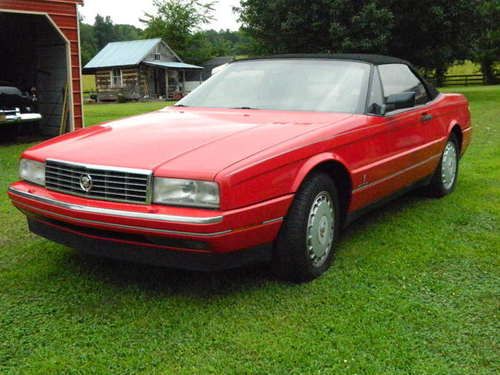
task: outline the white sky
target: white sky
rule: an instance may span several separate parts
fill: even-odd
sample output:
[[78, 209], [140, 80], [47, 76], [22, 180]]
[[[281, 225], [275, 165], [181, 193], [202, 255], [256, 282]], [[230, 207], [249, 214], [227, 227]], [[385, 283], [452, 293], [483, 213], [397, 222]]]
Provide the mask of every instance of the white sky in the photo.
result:
[[[84, 0], [84, 6], [80, 8], [80, 13], [84, 18], [87, 23], [93, 23], [94, 19], [97, 14], [104, 16], [110, 16], [115, 24], [130, 24], [143, 28], [143, 24], [139, 22], [139, 18], [143, 16], [145, 11], [152, 12], [154, 9], [152, 5], [153, 0]], [[214, 14], [215, 20], [208, 25], [204, 26], [204, 29], [216, 29], [214, 30], [225, 29], [238, 30], [239, 26], [237, 20], [237, 15], [233, 13], [232, 8], [240, 4], [240, 0], [219, 0], [216, 5]]]

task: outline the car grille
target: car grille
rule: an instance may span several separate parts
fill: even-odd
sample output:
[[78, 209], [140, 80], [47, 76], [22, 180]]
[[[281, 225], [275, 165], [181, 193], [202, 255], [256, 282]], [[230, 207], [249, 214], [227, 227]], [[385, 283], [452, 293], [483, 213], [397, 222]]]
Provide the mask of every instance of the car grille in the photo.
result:
[[151, 199], [150, 195], [151, 173], [147, 171], [127, 170], [129, 169], [99, 167], [49, 160], [46, 163], [46, 187], [47, 189], [88, 198], [112, 201], [136, 203], [149, 203]]

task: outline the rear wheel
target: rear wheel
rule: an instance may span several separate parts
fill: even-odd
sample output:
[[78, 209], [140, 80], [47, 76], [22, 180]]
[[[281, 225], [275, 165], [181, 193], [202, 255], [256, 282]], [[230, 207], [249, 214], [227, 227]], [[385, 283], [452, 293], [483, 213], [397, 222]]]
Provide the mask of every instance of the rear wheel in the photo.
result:
[[451, 193], [455, 188], [458, 176], [459, 166], [459, 154], [460, 154], [458, 141], [456, 136], [452, 134], [446, 144], [439, 164], [428, 188], [430, 194], [435, 197], [442, 197]]
[[276, 242], [273, 264], [274, 270], [279, 277], [294, 282], [302, 282], [309, 281], [323, 274], [330, 266], [334, 253], [334, 243], [338, 237], [339, 229], [340, 208], [338, 194], [334, 181], [327, 174], [315, 174], [308, 178], [297, 193], [294, 201]]

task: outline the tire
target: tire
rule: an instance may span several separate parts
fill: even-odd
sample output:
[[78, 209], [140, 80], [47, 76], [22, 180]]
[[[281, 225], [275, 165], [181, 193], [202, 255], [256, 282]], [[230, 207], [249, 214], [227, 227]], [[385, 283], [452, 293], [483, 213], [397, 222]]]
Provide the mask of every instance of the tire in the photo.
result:
[[334, 245], [339, 235], [340, 221], [340, 208], [338, 191], [334, 181], [327, 175], [320, 172], [307, 178], [298, 191], [276, 241], [273, 256], [273, 270], [278, 277], [285, 280], [298, 283], [310, 281], [320, 276], [329, 269], [334, 255]]
[[460, 149], [458, 140], [456, 136], [452, 133], [446, 144], [439, 164], [435, 172], [427, 189], [428, 195], [438, 198], [443, 197], [453, 192], [456, 186], [458, 177], [459, 167]]

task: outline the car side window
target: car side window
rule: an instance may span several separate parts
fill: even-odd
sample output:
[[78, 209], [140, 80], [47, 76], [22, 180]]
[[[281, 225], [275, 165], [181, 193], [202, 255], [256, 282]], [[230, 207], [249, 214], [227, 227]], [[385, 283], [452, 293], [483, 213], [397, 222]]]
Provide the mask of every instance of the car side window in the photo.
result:
[[404, 93], [407, 92], [416, 92], [416, 104], [421, 105], [427, 103], [429, 100], [429, 96], [425, 87], [421, 80], [415, 75], [407, 65], [401, 64], [385, 64], [378, 67], [379, 69], [385, 100], [391, 95]]

